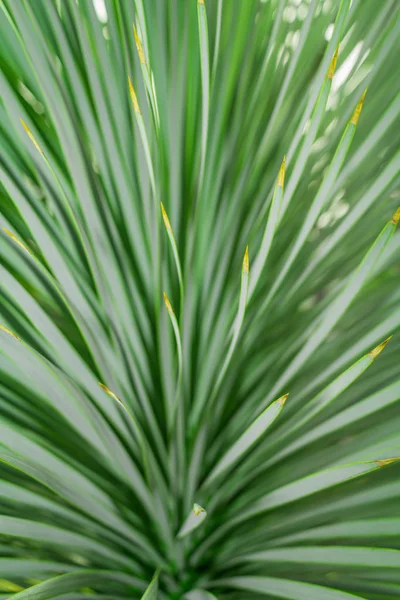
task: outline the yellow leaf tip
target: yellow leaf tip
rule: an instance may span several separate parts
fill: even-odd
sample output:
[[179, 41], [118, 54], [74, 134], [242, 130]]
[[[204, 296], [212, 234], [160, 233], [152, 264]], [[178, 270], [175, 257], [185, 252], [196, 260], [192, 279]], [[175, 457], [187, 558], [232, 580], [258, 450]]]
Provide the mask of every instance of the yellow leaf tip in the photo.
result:
[[204, 5], [204, 0], [198, 0], [198, 4], [200, 4]]
[[40, 153], [43, 157], [44, 154], [43, 151], [37, 141], [30, 129], [26, 123], [21, 117], [20, 121], [23, 127], [31, 141], [35, 147]]
[[16, 237], [14, 233], [13, 233], [5, 227], [3, 227], [3, 231], [12, 239], [17, 242], [19, 242], [18, 238]]
[[286, 154], [283, 158], [279, 172], [278, 177], [277, 183], [279, 187], [284, 188], [285, 175], [286, 165]]
[[334, 75], [336, 68], [337, 61], [338, 57], [339, 49], [339, 44], [334, 54], [327, 73], [327, 77], [328, 79], [332, 79]]
[[146, 64], [146, 61], [144, 52], [142, 44], [136, 28], [134, 24], [133, 25], [133, 29], [135, 41], [138, 53], [139, 59], [141, 64]]
[[392, 463], [396, 462], [400, 460], [400, 457], [394, 457], [396, 458], [392, 458], [377, 460], [375, 462], [379, 467], [383, 467]]
[[11, 336], [18, 341], [22, 342], [21, 341], [21, 339], [9, 329], [6, 327], [0, 324], [0, 330], [4, 331], [6, 333]]
[[30, 254], [30, 252], [28, 248], [10, 231], [7, 228], [3, 227], [4, 232], [16, 243], [29, 254]]
[[366, 89], [357, 105], [352, 117], [350, 123], [355, 125], [355, 127], [358, 123], [362, 109], [367, 91], [367, 89]]
[[141, 114], [141, 112], [137, 97], [134, 88], [130, 77], [128, 76], [129, 87], [131, 99], [133, 106], [134, 109], [137, 114]]
[[162, 214], [165, 226], [167, 230], [172, 231], [172, 228], [169, 219], [168, 215], [162, 202], [160, 202]]
[[13, 582], [6, 579], [1, 578], [0, 581], [0, 585], [1, 591], [8, 592], [19, 592], [24, 590], [24, 588], [17, 584]]
[[249, 249], [247, 244], [244, 256], [243, 261], [242, 269], [243, 273], [249, 273]]
[[170, 314], [174, 315], [174, 311], [173, 310], [170, 302], [166, 293], [167, 292], [163, 292], [164, 301], [167, 309]]
[[389, 337], [372, 350], [369, 352], [368, 356], [369, 356], [373, 359], [375, 359], [383, 350], [389, 342], [393, 336], [389, 336]]
[[206, 513], [205, 509], [199, 505], [195, 503], [193, 506], [193, 512], [195, 516], [199, 516], [202, 513]]
[[111, 397], [119, 402], [121, 402], [121, 401], [118, 396], [107, 387], [107, 386], [100, 382], [98, 382], [99, 386]]
[[289, 393], [286, 394], [280, 397], [277, 401], [282, 407], [284, 406], [289, 395]]
[[400, 206], [396, 211], [391, 220], [391, 221], [396, 227], [399, 222], [400, 218]]

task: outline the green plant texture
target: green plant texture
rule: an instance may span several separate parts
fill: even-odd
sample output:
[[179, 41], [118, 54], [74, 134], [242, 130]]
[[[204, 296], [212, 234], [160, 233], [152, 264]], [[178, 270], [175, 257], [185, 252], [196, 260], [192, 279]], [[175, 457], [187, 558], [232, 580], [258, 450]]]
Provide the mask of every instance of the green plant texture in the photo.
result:
[[0, 227], [0, 600], [280, 600], [400, 600], [400, 234], [395, 232], [400, 216], [400, 0], [0, 0]]

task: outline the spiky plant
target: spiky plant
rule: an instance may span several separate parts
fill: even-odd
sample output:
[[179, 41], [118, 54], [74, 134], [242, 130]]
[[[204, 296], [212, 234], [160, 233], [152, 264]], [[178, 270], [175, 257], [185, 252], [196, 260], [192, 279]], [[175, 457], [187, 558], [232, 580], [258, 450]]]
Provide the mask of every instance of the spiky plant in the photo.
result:
[[398, 0], [105, 0], [104, 5], [87, 0], [1, 0], [1, 103], [0, 372], [0, 597], [17, 600], [222, 599], [284, 598], [294, 600], [400, 599], [400, 495], [399, 334], [384, 348], [390, 336], [400, 329], [399, 240], [397, 233], [400, 171], [399, 90], [400, 13]]

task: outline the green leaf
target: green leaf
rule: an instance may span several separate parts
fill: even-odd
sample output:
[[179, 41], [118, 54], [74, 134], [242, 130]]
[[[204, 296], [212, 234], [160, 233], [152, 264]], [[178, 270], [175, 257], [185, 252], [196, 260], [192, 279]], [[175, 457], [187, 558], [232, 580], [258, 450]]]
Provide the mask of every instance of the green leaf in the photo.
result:
[[240, 516], [236, 517], [236, 521], [242, 521], [256, 515], [261, 512], [267, 511], [287, 503], [295, 502], [310, 495], [332, 487], [359, 476], [380, 468], [380, 464], [375, 461], [342, 466], [313, 474], [270, 492], [260, 499], [250, 508], [241, 512]]
[[275, 562], [287, 564], [295, 564], [326, 565], [349, 568], [354, 567], [379, 568], [393, 568], [398, 569], [400, 565], [400, 551], [388, 549], [338, 546], [332, 547], [327, 546], [305, 547], [296, 547], [275, 549], [242, 556], [241, 560], [253, 562]]
[[157, 571], [153, 577], [153, 578], [146, 590], [141, 598], [143, 599], [141, 600], [157, 600], [158, 598], [158, 586], [159, 572]]
[[[0, 137], [0, 577], [1, 597], [119, 600], [157, 594], [159, 599], [232, 597], [247, 600], [261, 597], [390, 600], [400, 597], [397, 558], [400, 436], [398, 355], [400, 350], [399, 221], [400, 146], [398, 72], [400, 17], [398, 0], [223, 1], [201, 0], [158, 2], [111, 0], [0, 0]], [[394, 337], [376, 362], [373, 348], [390, 336]], [[284, 411], [276, 399], [288, 390], [292, 396]], [[167, 313], [162, 307], [162, 289], [168, 292]], [[368, 87], [361, 117], [359, 100]]]
[[198, 24], [200, 51], [201, 76], [202, 86], [202, 132], [201, 155], [199, 186], [201, 188], [204, 173], [206, 154], [208, 135], [210, 83], [210, 68], [209, 53], [208, 26], [206, 8], [204, 0], [197, 0]]
[[142, 587], [142, 581], [128, 575], [117, 572], [108, 571], [93, 571], [83, 571], [75, 573], [70, 573], [56, 577], [35, 585], [20, 592], [14, 595], [15, 600], [48, 600], [57, 596], [71, 592], [77, 591], [84, 587], [95, 587], [103, 583], [112, 584], [122, 583], [137, 589]]
[[275, 594], [273, 595], [279, 598], [284, 598], [290, 600], [352, 600], [362, 597], [325, 587], [306, 583], [282, 579], [267, 577], [235, 577], [223, 580], [224, 584], [236, 589], [244, 590], [267, 595]]
[[191, 591], [185, 595], [185, 599], [188, 600], [217, 600], [216, 596], [206, 591], [202, 590], [193, 590]]
[[203, 485], [203, 487], [207, 487], [225, 471], [231, 469], [234, 464], [252, 447], [279, 415], [286, 401], [288, 393], [274, 402], [258, 416], [248, 428], [219, 461], [209, 475]]
[[11, 537], [38, 541], [44, 546], [59, 546], [69, 547], [71, 550], [78, 547], [86, 554], [98, 555], [110, 563], [128, 566], [131, 564], [122, 553], [120, 554], [111, 550], [98, 542], [82, 535], [61, 529], [60, 528], [33, 521], [4, 516], [0, 516], [0, 524], [2, 535]]
[[316, 527], [309, 530], [299, 532], [279, 539], [277, 543], [280, 545], [300, 541], [317, 540], [326, 541], [340, 539], [370, 539], [392, 537], [400, 536], [400, 519], [395, 518], [367, 519], [351, 521], [347, 521], [321, 527]]
[[60, 574], [66, 572], [75, 570], [74, 566], [53, 561], [41, 561], [29, 559], [17, 558], [0, 558], [0, 576], [14, 579], [23, 578], [25, 579], [37, 577], [42, 578], [48, 578], [55, 574]]
[[392, 219], [385, 226], [367, 253], [357, 269], [342, 291], [327, 308], [324, 312], [315, 329], [304, 346], [298, 353], [278, 380], [271, 392], [270, 397], [274, 393], [292, 377], [305, 362], [310, 355], [317, 350], [321, 342], [332, 330], [334, 326], [354, 299], [367, 279], [371, 274], [379, 258], [392, 237], [397, 225]]
[[249, 301], [253, 294], [266, 262], [275, 235], [279, 220], [279, 217], [282, 211], [282, 205], [285, 171], [286, 157], [284, 157], [275, 188], [264, 233], [261, 242], [260, 247], [252, 268], [252, 275], [249, 288]]

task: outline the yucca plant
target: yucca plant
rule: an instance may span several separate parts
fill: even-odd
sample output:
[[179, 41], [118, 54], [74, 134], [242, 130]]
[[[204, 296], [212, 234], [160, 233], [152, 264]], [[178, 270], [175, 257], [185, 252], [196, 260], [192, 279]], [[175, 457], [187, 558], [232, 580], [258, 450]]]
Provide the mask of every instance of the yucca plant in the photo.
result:
[[400, 236], [394, 232], [399, 219], [400, 152], [398, 56], [400, 51], [400, 5], [396, 0], [104, 0], [0, 0], [1, 62], [0, 315], [0, 598], [17, 600], [232, 599], [284, 598], [294, 600], [400, 599], [400, 383]]

